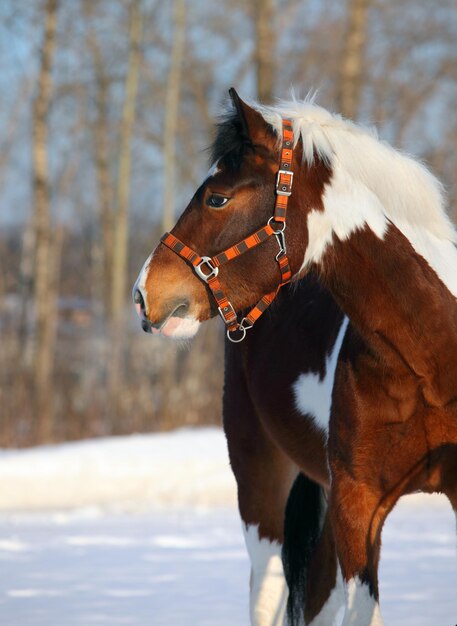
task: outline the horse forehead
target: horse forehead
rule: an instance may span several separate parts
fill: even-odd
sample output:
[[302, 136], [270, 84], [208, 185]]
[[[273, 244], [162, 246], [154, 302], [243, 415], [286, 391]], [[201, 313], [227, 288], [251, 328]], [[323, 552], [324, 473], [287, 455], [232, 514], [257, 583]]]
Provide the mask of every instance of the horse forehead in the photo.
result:
[[243, 166], [239, 169], [230, 168], [229, 166], [219, 165], [205, 178], [200, 188], [203, 190], [208, 186], [216, 189], [219, 185], [223, 191], [224, 188], [229, 188], [234, 189], [247, 186], [251, 186], [257, 182], [257, 183], [265, 178], [258, 169], [249, 165]]
[[268, 156], [257, 151], [253, 151], [252, 153], [243, 157], [235, 166], [234, 161], [229, 155], [224, 156], [217, 160], [210, 168], [204, 180], [204, 182], [210, 179], [216, 179], [225, 177], [237, 180], [245, 176], [249, 176], [254, 172], [260, 175], [271, 170], [277, 170], [278, 166], [277, 159], [273, 159], [270, 155]]
[[227, 183], [227, 179], [231, 178], [231, 173], [226, 166], [219, 160], [214, 163], [210, 168], [207, 174], [203, 180], [201, 185], [201, 189], [204, 189], [208, 184], [210, 185], [216, 183]]

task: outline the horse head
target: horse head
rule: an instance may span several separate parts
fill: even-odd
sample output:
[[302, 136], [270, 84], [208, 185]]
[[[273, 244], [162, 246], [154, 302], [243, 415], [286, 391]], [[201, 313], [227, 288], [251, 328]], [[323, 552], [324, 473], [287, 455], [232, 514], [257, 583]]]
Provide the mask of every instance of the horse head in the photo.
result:
[[[176, 337], [191, 337], [197, 332], [199, 323], [220, 313], [231, 333], [242, 329], [242, 338], [252, 322], [245, 322], [243, 329], [236, 321], [236, 314], [258, 303], [261, 310], [272, 299], [279, 285], [299, 275], [307, 242], [306, 210], [320, 207], [323, 186], [328, 178], [325, 164], [316, 158], [311, 165], [306, 163], [299, 143], [294, 147], [293, 135], [280, 135], [259, 111], [243, 102], [233, 88], [230, 93], [233, 108], [220, 122], [212, 150], [212, 168], [196, 192], [171, 232], [165, 236], [146, 262], [134, 286], [134, 300], [145, 331]], [[278, 206], [278, 197], [288, 199], [287, 223]]]

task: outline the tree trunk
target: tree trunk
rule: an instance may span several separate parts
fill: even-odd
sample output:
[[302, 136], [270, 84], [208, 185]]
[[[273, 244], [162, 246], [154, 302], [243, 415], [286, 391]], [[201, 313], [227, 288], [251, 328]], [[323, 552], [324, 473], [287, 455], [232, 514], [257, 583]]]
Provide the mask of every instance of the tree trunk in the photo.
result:
[[276, 33], [274, 28], [275, 6], [275, 0], [255, 0], [254, 7], [255, 35], [256, 39], [254, 60], [255, 60], [257, 83], [257, 97], [261, 102], [266, 104], [272, 102], [274, 91], [275, 68]]
[[117, 196], [117, 208], [114, 226], [112, 258], [111, 324], [112, 336], [112, 352], [110, 362], [110, 394], [112, 416], [115, 426], [119, 419], [119, 405], [121, 396], [122, 374], [122, 358], [125, 332], [124, 328], [126, 303], [129, 224], [128, 220], [131, 170], [131, 141], [135, 118], [140, 65], [140, 48], [142, 32], [142, 18], [138, 1], [134, 0], [131, 4], [130, 13], [129, 44], [129, 57], [124, 89], [125, 93], [120, 132]]
[[53, 243], [50, 210], [49, 173], [47, 148], [48, 138], [48, 115], [50, 106], [52, 87], [52, 65], [55, 52], [58, 0], [47, 0], [45, 7], [45, 32], [42, 48], [37, 90], [33, 103], [33, 145], [32, 150], [34, 177], [35, 245], [35, 273], [34, 280], [36, 327], [36, 338], [33, 363], [35, 390], [36, 424], [40, 439], [44, 441], [48, 439], [52, 430], [53, 416], [53, 372], [56, 331], [55, 319], [56, 299], [53, 287], [52, 248]]
[[364, 65], [364, 56], [366, 45], [367, 35], [368, 11], [370, 0], [348, 0], [348, 25], [345, 37], [340, 70], [339, 108], [343, 116], [353, 119], [357, 118], [359, 107]]
[[109, 98], [109, 81], [104, 64], [102, 53], [94, 32], [91, 32], [88, 37], [88, 45], [91, 53], [95, 75], [95, 86], [96, 90], [95, 101], [95, 119], [92, 129], [100, 223], [101, 234], [97, 242], [96, 269], [94, 278], [96, 286], [94, 296], [97, 310], [100, 310], [100, 314], [107, 322], [110, 318], [111, 310], [110, 302], [112, 291], [111, 283], [113, 262], [112, 258], [113, 248], [113, 208], [112, 185], [110, 170], [109, 145], [108, 110]]
[[35, 267], [36, 239], [36, 230], [34, 221], [32, 218], [26, 222], [22, 238], [22, 242], [20, 266], [20, 306], [18, 328], [18, 334], [19, 340], [22, 346], [21, 359], [22, 368], [29, 376], [33, 366], [34, 352], [34, 334], [31, 322], [30, 310], [33, 305], [34, 277]]
[[162, 226], [164, 231], [170, 230], [174, 224], [175, 219], [174, 210], [174, 190], [176, 183], [176, 143], [178, 127], [180, 98], [180, 87], [184, 54], [184, 49], [186, 25], [186, 5], [185, 0], [173, 0], [174, 31], [173, 36], [173, 44], [167, 82], [165, 104], [164, 136], [163, 141], [164, 165], [164, 193]]

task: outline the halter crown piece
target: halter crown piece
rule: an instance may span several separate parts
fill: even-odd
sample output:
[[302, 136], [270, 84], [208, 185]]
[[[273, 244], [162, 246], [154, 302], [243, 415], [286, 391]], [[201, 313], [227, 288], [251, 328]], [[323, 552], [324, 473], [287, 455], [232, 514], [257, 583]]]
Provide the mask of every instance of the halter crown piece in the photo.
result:
[[[282, 122], [282, 146], [280, 164], [276, 180], [276, 198], [274, 214], [268, 221], [266, 225], [236, 244], [212, 257], [201, 256], [170, 233], [165, 233], [161, 239], [162, 243], [190, 264], [199, 278], [208, 286], [218, 306], [218, 311], [226, 326], [228, 339], [235, 343], [241, 342], [245, 337], [247, 332], [273, 301], [282, 286], [290, 281], [292, 276], [286, 251], [285, 233], [288, 201], [292, 192], [293, 174], [291, 169], [294, 138], [291, 120], [285, 119]], [[238, 322], [237, 315], [232, 305], [224, 293], [218, 279], [219, 267], [268, 239], [272, 234], [276, 237], [279, 247], [279, 251], [275, 258], [279, 266], [281, 279], [277, 289], [263, 296], [259, 302]], [[238, 337], [233, 333], [242, 333]]]

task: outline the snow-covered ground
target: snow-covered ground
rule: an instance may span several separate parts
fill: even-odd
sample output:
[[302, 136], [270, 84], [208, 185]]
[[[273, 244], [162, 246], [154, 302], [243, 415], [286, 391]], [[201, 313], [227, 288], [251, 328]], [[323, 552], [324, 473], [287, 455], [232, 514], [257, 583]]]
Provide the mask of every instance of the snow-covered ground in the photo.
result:
[[230, 626], [247, 624], [248, 565], [236, 512], [232, 509], [227, 511], [203, 512], [188, 511], [150, 514], [97, 514], [94, 510], [75, 514], [4, 518], [0, 525], [0, 625], [5, 626], [73, 626], [111, 625], [148, 626]]
[[226, 442], [220, 428], [200, 429], [183, 429], [170, 433], [107, 438], [17, 451], [0, 451], [0, 511], [15, 510], [72, 509], [93, 506], [109, 509], [136, 511], [151, 507], [184, 506], [236, 506], [236, 490], [228, 459]]
[[[158, 435], [126, 437], [0, 454], [0, 625], [5, 626], [95, 626], [99, 625], [164, 626], [247, 626], [249, 569], [236, 509], [233, 479], [230, 472], [223, 435], [217, 428]], [[457, 554], [454, 516], [446, 500], [433, 496], [412, 496], [402, 500], [390, 517], [384, 531], [380, 578], [383, 610], [387, 626], [454, 626], [457, 622]]]

